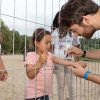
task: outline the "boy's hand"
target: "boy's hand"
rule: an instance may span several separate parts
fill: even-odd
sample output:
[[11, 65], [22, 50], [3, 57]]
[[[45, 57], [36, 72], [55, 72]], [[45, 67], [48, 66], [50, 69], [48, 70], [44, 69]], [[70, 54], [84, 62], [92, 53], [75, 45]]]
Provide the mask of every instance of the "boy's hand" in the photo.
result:
[[74, 74], [75, 75], [78, 77], [83, 78], [85, 71], [85, 69], [78, 63], [77, 62], [73, 68], [72, 66], [72, 71]]
[[68, 53], [76, 56], [82, 56], [83, 54], [83, 50], [80, 49], [75, 47], [70, 48], [68, 49]]
[[78, 62], [84, 69], [87, 65], [87, 63], [86, 62], [78, 61]]

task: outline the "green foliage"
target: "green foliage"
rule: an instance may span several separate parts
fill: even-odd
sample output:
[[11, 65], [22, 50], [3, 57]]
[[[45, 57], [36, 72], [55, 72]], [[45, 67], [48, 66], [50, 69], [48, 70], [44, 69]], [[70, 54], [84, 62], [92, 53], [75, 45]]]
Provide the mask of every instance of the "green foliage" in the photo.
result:
[[19, 36], [21, 37], [21, 51], [24, 47], [25, 49], [25, 39], [26, 41], [26, 48], [28, 48], [31, 42], [31, 38], [27, 36], [23, 35]]
[[[15, 30], [11, 30], [5, 25], [3, 21], [1, 21], [1, 28], [3, 33], [3, 37], [2, 50], [3, 53], [8, 54], [13, 52], [13, 35], [14, 37], [14, 46], [15, 44], [14, 49], [15, 53], [22, 53], [20, 52], [24, 49], [22, 48], [25, 48], [25, 39], [26, 41], [26, 48], [27, 48], [31, 45], [32, 45], [31, 37], [26, 36], [24, 35], [20, 35], [20, 33], [19, 32]], [[100, 38], [89, 39], [85, 39], [81, 38], [80, 40], [81, 44], [81, 48], [84, 50], [93, 49], [100, 49]]]
[[88, 58], [80, 57], [80, 60], [83, 61], [94, 62], [100, 62], [100, 60], [99, 60], [95, 59], [97, 60]]
[[[3, 21], [1, 21], [1, 27], [3, 34], [3, 38], [2, 49], [2, 53], [7, 54], [9, 54], [13, 52], [13, 35], [14, 37], [14, 49], [15, 55], [17, 53], [21, 53], [22, 49], [25, 48], [25, 35], [20, 35], [20, 33], [19, 32], [15, 30], [11, 30], [5, 25]], [[26, 47], [28, 48], [30, 44], [31, 40], [30, 37], [26, 36]]]
[[82, 39], [84, 38], [80, 39], [81, 44], [81, 48], [84, 50], [92, 49], [92, 50], [96, 49], [100, 49], [100, 38], [95, 39], [97, 38], [91, 39]]
[[[95, 39], [97, 38], [91, 39], [82, 39], [84, 38], [80, 39], [81, 45], [82, 50], [91, 50], [100, 49], [100, 38]], [[100, 60], [96, 60], [87, 58], [82, 57], [84, 58], [81, 57], [81, 60], [84, 60], [90, 62], [99, 62]]]
[[[13, 39], [13, 36], [14, 36], [14, 51], [15, 51], [15, 53], [19, 53], [20, 52], [20, 48], [21, 48], [21, 38], [20, 38], [20, 35], [18, 31], [12, 30], [11, 33], [12, 33], [12, 39]], [[13, 47], [11, 52], [13, 51]], [[14, 35], [13, 35], [14, 34]]]
[[8, 52], [9, 54], [12, 49], [12, 36], [9, 29], [4, 23], [2, 20], [1, 25], [1, 26], [3, 34], [3, 38], [2, 49], [3, 53], [7, 54]]

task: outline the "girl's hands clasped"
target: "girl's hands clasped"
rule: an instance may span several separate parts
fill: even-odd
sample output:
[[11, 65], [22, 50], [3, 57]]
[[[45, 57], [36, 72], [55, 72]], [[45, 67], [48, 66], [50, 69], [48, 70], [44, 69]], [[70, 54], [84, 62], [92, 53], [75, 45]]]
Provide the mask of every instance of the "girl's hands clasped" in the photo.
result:
[[48, 54], [46, 53], [42, 53], [39, 57], [38, 61], [42, 64], [44, 64], [47, 60]]

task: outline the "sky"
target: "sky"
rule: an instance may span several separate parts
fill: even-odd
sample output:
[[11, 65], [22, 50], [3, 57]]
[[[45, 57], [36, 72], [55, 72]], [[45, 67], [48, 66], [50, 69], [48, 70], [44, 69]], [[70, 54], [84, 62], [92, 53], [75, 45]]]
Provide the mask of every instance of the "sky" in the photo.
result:
[[[1, 17], [7, 26], [11, 29], [15, 28], [16, 30], [20, 32], [20, 34], [25, 34], [26, 31], [28, 35], [32, 35], [33, 31], [38, 27], [44, 27], [49, 30], [50, 30], [50, 27], [52, 23], [52, 21], [56, 13], [66, 1], [67, 0], [1, 0]], [[29, 20], [28, 21], [22, 20], [16, 18], [18, 18], [25, 19]], [[14, 16], [16, 17], [15, 19]], [[38, 23], [40, 24], [35, 24]]]
[[[1, 15], [0, 16], [1, 18], [5, 23], [11, 30], [14, 28], [16, 30], [21, 34], [23, 34], [27, 33], [27, 35], [31, 36], [36, 28], [40, 27], [47, 28], [45, 29], [50, 30], [50, 27], [52, 23], [54, 17], [57, 12], [58, 11], [59, 11], [62, 6], [66, 1], [67, 3], [67, 0], [0, 0], [1, 4], [0, 3], [1, 7], [0, 11]], [[97, 33], [93, 36], [99, 37], [97, 36], [100, 35], [100, 34], [97, 34], [100, 32], [95, 32]], [[100, 4], [100, 0], [95, 0], [96, 2]], [[27, 21], [24, 20], [26, 19]]]

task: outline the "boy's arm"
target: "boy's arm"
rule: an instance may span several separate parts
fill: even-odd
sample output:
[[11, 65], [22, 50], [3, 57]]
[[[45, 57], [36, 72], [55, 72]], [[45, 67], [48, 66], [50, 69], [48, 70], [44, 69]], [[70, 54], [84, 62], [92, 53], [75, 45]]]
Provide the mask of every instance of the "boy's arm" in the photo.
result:
[[[100, 59], [100, 50], [87, 50], [85, 56], [86, 57], [94, 59]], [[68, 50], [69, 54], [73, 54], [77, 56], [82, 56], [84, 53], [84, 51], [78, 48], [74, 47], [72, 48], [71, 48]]]
[[[85, 70], [80, 64], [76, 63], [74, 67], [72, 67], [72, 71], [74, 74], [75, 75], [78, 77], [83, 78], [86, 72]], [[100, 76], [95, 74], [89, 73], [88, 74], [86, 79], [95, 83], [100, 84]]]
[[86, 53], [86, 57], [94, 59], [100, 59], [100, 50], [87, 50]]
[[91, 81], [100, 85], [100, 75], [96, 75], [96, 74], [89, 73], [87, 79], [87, 80]]

